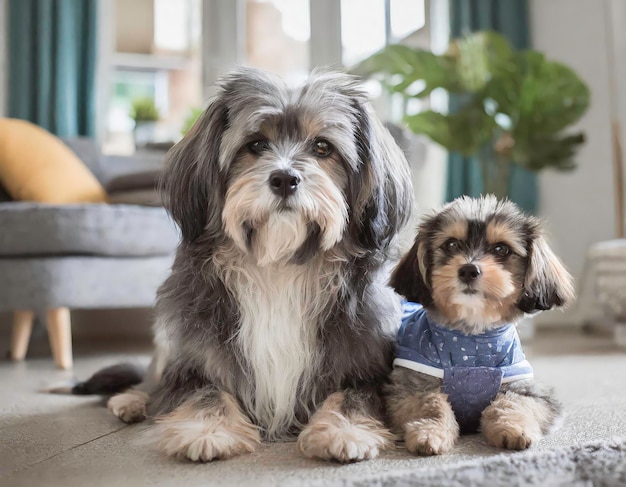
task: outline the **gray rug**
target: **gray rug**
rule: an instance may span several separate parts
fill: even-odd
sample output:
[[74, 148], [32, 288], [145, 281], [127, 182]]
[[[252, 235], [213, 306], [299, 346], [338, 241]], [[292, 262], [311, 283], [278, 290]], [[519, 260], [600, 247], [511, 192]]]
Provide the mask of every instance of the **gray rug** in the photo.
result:
[[[342, 465], [304, 459], [297, 453], [295, 443], [265, 445], [256, 453], [212, 464], [194, 464], [165, 459], [142, 446], [137, 438], [142, 426], [126, 427], [113, 418], [93, 399], [36, 394], [35, 390], [62, 378], [62, 373], [52, 370], [49, 360], [33, 360], [19, 366], [0, 363], [0, 486], [61, 486], [65, 487], [140, 486], [288, 486], [457, 486], [626, 486], [626, 353], [591, 353], [577, 356], [532, 357], [536, 375], [546, 382], [554, 385], [565, 406], [566, 415], [562, 427], [526, 452], [507, 452], [489, 447], [479, 435], [463, 437], [451, 453], [436, 457], [414, 457], [401, 448], [385, 453], [375, 460], [356, 464]], [[121, 357], [77, 359], [78, 375], [83, 376]]]
[[[350, 481], [351, 486], [392, 486], [397, 487], [417, 485], [424, 487], [435, 487], [446, 486], [450, 487], [483, 486], [520, 486], [524, 485], [555, 486], [626, 486], [626, 439], [598, 442], [582, 446], [557, 449], [545, 452], [535, 452], [512, 454], [501, 454], [478, 461], [462, 462], [444, 469], [436, 467], [398, 472], [388, 472], [384, 475]], [[319, 485], [327, 485], [322, 481]]]

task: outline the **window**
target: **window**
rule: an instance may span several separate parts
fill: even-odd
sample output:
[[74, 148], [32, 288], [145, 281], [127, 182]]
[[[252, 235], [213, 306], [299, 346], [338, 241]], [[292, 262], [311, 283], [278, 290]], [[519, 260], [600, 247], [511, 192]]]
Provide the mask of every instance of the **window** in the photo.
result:
[[[342, 62], [347, 67], [353, 66], [390, 44], [400, 42], [427, 48], [430, 44], [429, 30], [424, 28], [426, 24], [426, 13], [424, 0], [341, 0], [341, 18]], [[405, 113], [416, 113], [423, 109], [423, 103], [418, 100], [405, 101], [401, 95], [390, 96], [378, 81], [370, 80], [365, 85], [378, 112], [386, 119], [393, 121], [400, 121]]]
[[[128, 0], [115, 0], [113, 18], [115, 37], [111, 63], [104, 149], [109, 152], [128, 153], [136, 150], [133, 135], [134, 122], [129, 115], [133, 100], [140, 97], [152, 99], [159, 111], [160, 118], [153, 135], [154, 141], [175, 141], [180, 137], [182, 128], [192, 109], [202, 107], [212, 93], [212, 82], [236, 64], [256, 66], [277, 73], [292, 86], [304, 81], [313, 65], [343, 65], [348, 69], [393, 41], [426, 47], [430, 45], [427, 8], [429, 4], [440, 0], [295, 0]], [[422, 105], [405, 106], [398, 97], [389, 97], [378, 82], [370, 81], [365, 83], [376, 108], [385, 119], [398, 120], [404, 110], [420, 110]]]
[[306, 79], [309, 71], [310, 29], [309, 0], [247, 0], [246, 56], [247, 64], [265, 69], [278, 74], [289, 84], [296, 85]]
[[382, 0], [341, 0], [341, 28], [342, 50], [342, 63], [346, 66], [354, 65], [383, 48], [387, 44], [386, 11], [386, 2]]
[[201, 107], [203, 102], [201, 43], [201, 0], [115, 0], [113, 18], [115, 35], [113, 52], [110, 57], [110, 83], [106, 127], [103, 150], [109, 153], [132, 153], [136, 150], [134, 134], [135, 123], [130, 114], [133, 101], [143, 97], [153, 101], [159, 112], [159, 119], [149, 137], [150, 141], [167, 143], [178, 139], [185, 121], [193, 108]]

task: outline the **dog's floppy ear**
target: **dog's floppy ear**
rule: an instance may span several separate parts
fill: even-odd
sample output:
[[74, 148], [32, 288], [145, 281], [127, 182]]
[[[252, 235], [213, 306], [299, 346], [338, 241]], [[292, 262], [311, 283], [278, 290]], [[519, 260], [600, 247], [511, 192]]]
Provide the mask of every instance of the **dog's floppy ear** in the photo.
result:
[[414, 302], [419, 303], [426, 307], [432, 305], [432, 298], [430, 289], [426, 281], [428, 279], [426, 261], [426, 255], [427, 251], [424, 237], [418, 234], [414, 244], [397, 265], [392, 274], [390, 281], [391, 287], [399, 294], [403, 296], [408, 300]]
[[413, 205], [413, 190], [410, 172], [407, 160], [389, 132], [378, 119], [369, 103], [355, 98], [354, 105], [357, 120], [356, 135], [358, 156], [360, 160], [361, 169], [364, 173], [360, 179], [356, 179], [352, 182], [361, 186], [351, 188], [360, 204], [355, 205], [355, 214], [352, 223], [359, 244], [366, 249], [385, 248], [398, 232], [409, 220]]
[[524, 290], [518, 305], [522, 311], [529, 313], [550, 309], [554, 307], [565, 307], [573, 301], [574, 297], [573, 279], [562, 263], [553, 252], [538, 228], [531, 232], [531, 236], [527, 246], [528, 256], [528, 265], [525, 280]]
[[173, 147], [168, 154], [165, 168], [160, 181], [160, 188], [165, 208], [169, 211], [181, 230], [183, 240], [192, 241], [199, 237], [205, 229], [221, 229], [221, 215], [223, 195], [223, 184], [219, 169], [219, 153], [221, 138], [227, 122], [227, 109], [221, 97], [216, 97], [184, 138]]

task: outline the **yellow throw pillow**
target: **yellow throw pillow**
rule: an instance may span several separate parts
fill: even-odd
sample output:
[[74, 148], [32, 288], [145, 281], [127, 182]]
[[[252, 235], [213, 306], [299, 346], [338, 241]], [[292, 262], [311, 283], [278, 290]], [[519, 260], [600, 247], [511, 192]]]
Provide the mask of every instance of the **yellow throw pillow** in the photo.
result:
[[31, 201], [54, 204], [81, 203], [103, 203], [107, 201], [106, 192], [100, 183], [80, 159], [55, 136], [43, 129], [29, 122], [16, 119], [0, 118], [0, 183], [14, 200]]

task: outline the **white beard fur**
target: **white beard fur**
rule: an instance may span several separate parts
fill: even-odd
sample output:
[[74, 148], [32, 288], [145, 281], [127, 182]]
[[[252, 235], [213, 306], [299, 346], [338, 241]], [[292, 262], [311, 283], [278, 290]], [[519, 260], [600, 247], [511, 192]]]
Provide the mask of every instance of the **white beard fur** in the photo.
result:
[[301, 216], [296, 213], [278, 213], [268, 218], [268, 224], [258, 230], [253, 245], [254, 257], [236, 250], [216, 260], [225, 272], [225, 281], [239, 303], [240, 325], [236, 340], [248, 363], [250, 388], [242, 393], [241, 399], [244, 407], [265, 431], [268, 440], [282, 435], [290, 425], [299, 425], [295, 417], [296, 410], [310, 406], [302, 403], [298, 409], [299, 384], [310, 384], [316, 369], [317, 330], [319, 317], [329, 301], [335, 299], [338, 287], [335, 273], [319, 260], [314, 260], [304, 265], [289, 264], [294, 252], [303, 244], [306, 237], [306, 226]]
[[267, 222], [258, 228], [254, 236], [254, 253], [257, 260], [257, 265], [263, 267], [284, 260], [290, 259], [298, 248], [302, 245], [307, 237], [307, 227], [302, 216], [298, 213], [289, 211], [274, 212], [269, 215]]

